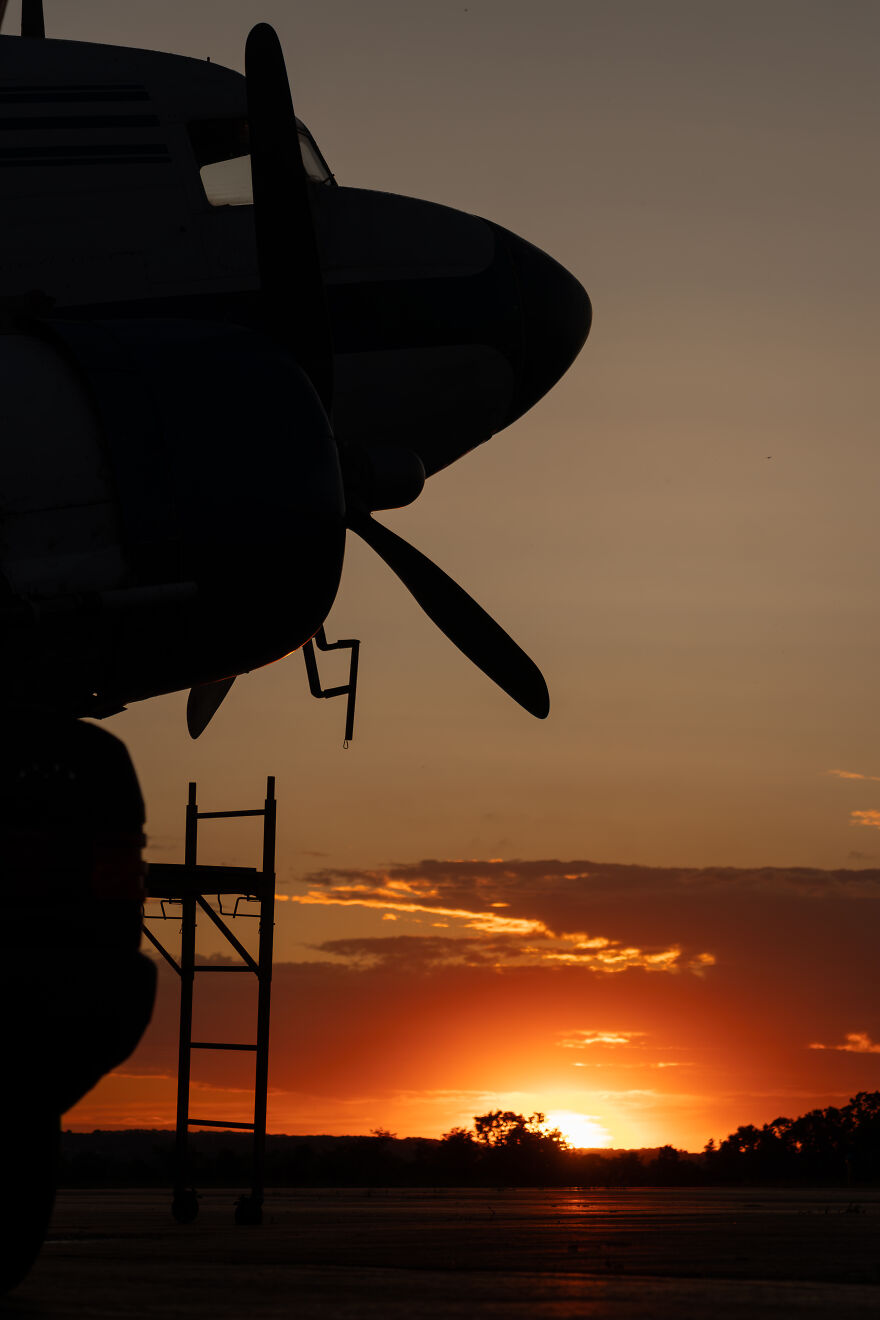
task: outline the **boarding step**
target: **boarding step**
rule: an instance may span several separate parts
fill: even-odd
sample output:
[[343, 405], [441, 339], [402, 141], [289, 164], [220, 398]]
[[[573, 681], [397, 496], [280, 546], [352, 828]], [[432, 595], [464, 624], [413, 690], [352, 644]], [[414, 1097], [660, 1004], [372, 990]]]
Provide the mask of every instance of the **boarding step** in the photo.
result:
[[225, 1129], [237, 1129], [251, 1131], [255, 1131], [255, 1125], [251, 1123], [247, 1123], [232, 1121], [212, 1120], [189, 1117], [186, 1124], [191, 1127], [194, 1126], [220, 1128]]
[[213, 1042], [191, 1041], [190, 1048], [195, 1049], [227, 1050], [234, 1051], [256, 1051], [258, 1047], [254, 1044], [228, 1043]]

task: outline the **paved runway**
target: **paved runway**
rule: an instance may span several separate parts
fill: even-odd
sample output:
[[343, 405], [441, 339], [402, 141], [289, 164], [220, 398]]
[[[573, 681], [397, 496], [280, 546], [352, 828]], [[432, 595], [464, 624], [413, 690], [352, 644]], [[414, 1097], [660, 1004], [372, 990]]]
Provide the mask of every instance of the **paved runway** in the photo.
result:
[[262, 1228], [233, 1225], [234, 1192], [206, 1192], [196, 1224], [178, 1227], [170, 1217], [168, 1193], [152, 1191], [62, 1192], [42, 1256], [28, 1279], [0, 1307], [3, 1317], [39, 1318], [218, 1317], [342, 1320], [465, 1317], [481, 1320], [582, 1317], [630, 1320], [833, 1317], [837, 1320], [880, 1315], [880, 1191], [671, 1190], [333, 1190], [280, 1190], [269, 1194]]

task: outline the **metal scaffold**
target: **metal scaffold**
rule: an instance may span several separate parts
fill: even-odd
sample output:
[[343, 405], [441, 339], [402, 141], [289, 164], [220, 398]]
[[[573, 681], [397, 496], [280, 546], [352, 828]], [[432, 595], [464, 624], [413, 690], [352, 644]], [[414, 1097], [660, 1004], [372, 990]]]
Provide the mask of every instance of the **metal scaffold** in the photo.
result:
[[[264, 806], [260, 809], [210, 812], [198, 810], [196, 784], [190, 782], [186, 810], [185, 856], [183, 864], [149, 864], [146, 898], [159, 901], [160, 912], [145, 914], [144, 935], [180, 977], [180, 1016], [173, 1214], [179, 1222], [192, 1222], [198, 1214], [198, 1196], [191, 1184], [188, 1139], [191, 1127], [252, 1130], [253, 1134], [252, 1192], [239, 1198], [235, 1213], [236, 1223], [261, 1223], [264, 1186], [271, 984], [274, 928], [276, 812], [275, 778], [268, 776]], [[255, 1055], [253, 1123], [201, 1118], [190, 1114], [190, 1078], [192, 1050], [244, 1051]], [[252, 973], [259, 983], [255, 1042], [204, 1041], [192, 1039], [194, 989], [196, 974]], [[198, 827], [200, 820], [263, 817], [262, 864], [260, 869], [198, 864]], [[196, 963], [197, 914], [202, 913], [220, 931], [241, 962]], [[179, 962], [161, 943], [145, 921], [177, 919], [179, 913], [166, 911], [169, 905], [180, 909], [181, 939]], [[256, 915], [259, 920], [258, 952], [255, 958], [231, 930], [227, 921]], [[258, 912], [239, 910], [242, 903], [259, 904]]]

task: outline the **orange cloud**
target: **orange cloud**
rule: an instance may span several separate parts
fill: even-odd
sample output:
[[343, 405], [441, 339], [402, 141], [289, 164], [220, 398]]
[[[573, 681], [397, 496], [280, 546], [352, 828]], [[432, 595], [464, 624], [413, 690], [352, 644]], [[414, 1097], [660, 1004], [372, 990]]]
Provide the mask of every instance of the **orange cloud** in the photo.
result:
[[579, 945], [579, 952], [549, 951], [543, 955], [547, 961], [592, 967], [606, 972], [616, 972], [637, 967], [649, 971], [678, 971], [681, 948], [675, 947], [653, 953], [647, 953], [636, 947], [620, 947], [602, 948], [596, 951], [585, 951]]
[[845, 1037], [844, 1043], [840, 1044], [827, 1045], [819, 1042], [814, 1042], [809, 1045], [810, 1050], [830, 1050], [860, 1054], [880, 1054], [880, 1043], [873, 1042], [867, 1032], [848, 1032]]
[[[578, 966], [610, 974], [634, 968], [652, 971], [703, 973], [717, 961], [712, 953], [684, 954], [679, 942], [634, 943], [605, 935], [590, 935], [560, 912], [552, 923], [534, 911], [553, 897], [553, 890], [572, 895], [580, 906], [589, 892], [583, 887], [593, 880], [593, 872], [582, 864], [491, 860], [433, 861], [381, 871], [326, 870], [307, 877], [308, 892], [291, 896], [291, 901], [304, 905], [355, 907], [382, 910], [383, 918], [398, 913], [425, 914], [442, 919], [432, 923], [435, 927], [454, 926], [479, 932], [481, 936], [527, 938], [529, 943], [486, 944], [479, 955], [473, 942], [458, 941], [457, 947], [443, 948], [442, 962], [483, 962], [483, 953], [492, 952], [497, 967], [528, 957], [539, 962]], [[424, 945], [420, 955], [411, 944], [357, 940], [319, 946], [319, 950], [372, 963], [374, 959], [438, 960], [438, 944]], [[501, 915], [499, 909], [511, 909], [511, 898], [494, 897], [499, 890], [512, 896], [522, 913]], [[634, 868], [609, 868], [615, 872]]]
[[415, 913], [419, 912], [459, 918], [463, 920], [466, 927], [483, 931], [489, 934], [518, 934], [549, 933], [541, 921], [503, 917], [490, 913], [479, 913], [461, 909], [446, 908], [421, 902], [401, 902], [394, 898], [354, 897], [340, 895], [350, 895], [356, 887], [350, 887], [337, 896], [333, 893], [312, 890], [305, 895], [291, 895], [289, 901], [306, 905], [337, 906], [356, 906], [369, 908], [390, 909], [399, 912]]
[[872, 809], [851, 811], [851, 817], [852, 823], [880, 829], [880, 810]]
[[874, 776], [866, 775], [856, 772], [851, 772], [839, 769], [831, 769], [826, 774], [846, 780], [868, 781], [873, 782], [880, 782], [880, 776]]
[[[427, 859], [381, 869], [328, 869], [312, 872], [296, 882], [308, 890], [294, 901], [335, 904], [348, 902], [403, 911], [402, 904], [413, 903], [417, 911], [441, 909], [484, 919], [503, 906], [509, 916], [531, 921], [543, 930], [567, 938], [584, 931], [585, 923], [616, 943], [667, 948], [685, 941], [675, 927], [699, 905], [709, 901], [716, 912], [729, 902], [738, 911], [746, 897], [750, 903], [774, 898], [871, 898], [880, 896], [880, 869], [827, 871], [814, 868], [659, 867], [553, 859], [525, 860], [477, 860]], [[650, 925], [653, 939], [622, 931], [643, 931]], [[609, 928], [602, 914], [613, 914], [614, 928]]]
[[[713, 955], [704, 953], [683, 961], [680, 946], [650, 952], [634, 946], [623, 946], [604, 937], [586, 939], [579, 933], [557, 937], [540, 922], [523, 919], [503, 918], [456, 909], [434, 908], [411, 904], [397, 910], [416, 911], [462, 919], [464, 928], [478, 930], [483, 936], [497, 938], [449, 937], [438, 941], [419, 936], [402, 936], [385, 939], [370, 937], [329, 941], [317, 946], [318, 950], [358, 961], [399, 961], [403, 958], [410, 963], [455, 962], [482, 963], [491, 958], [495, 966], [500, 967], [514, 960], [528, 958], [532, 961], [566, 964], [608, 973], [638, 968], [648, 971], [690, 971], [700, 974], [716, 961]], [[383, 906], [379, 900], [334, 899], [324, 894], [309, 894], [293, 901], [344, 906]], [[560, 941], [575, 942], [574, 951], [559, 947]], [[522, 944], [515, 937], [522, 935], [532, 936], [530, 943]], [[449, 928], [449, 922], [431, 922], [434, 928]], [[543, 937], [540, 943], [534, 943], [534, 936]]]
[[635, 1038], [644, 1036], [645, 1032], [633, 1031], [618, 1031], [580, 1030], [563, 1036], [558, 1043], [564, 1048], [579, 1049], [594, 1045], [614, 1046], [631, 1044]]

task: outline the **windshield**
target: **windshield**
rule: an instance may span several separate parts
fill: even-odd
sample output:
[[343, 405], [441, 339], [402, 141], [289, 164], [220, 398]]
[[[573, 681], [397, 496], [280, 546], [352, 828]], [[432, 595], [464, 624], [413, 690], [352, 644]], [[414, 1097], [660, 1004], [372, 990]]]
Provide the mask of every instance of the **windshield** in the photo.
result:
[[[206, 196], [211, 206], [236, 206], [253, 204], [247, 119], [242, 118], [192, 121], [187, 126]], [[335, 180], [308, 129], [298, 121], [298, 137], [306, 174], [310, 181], [326, 186], [334, 186]]]

